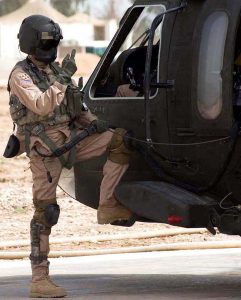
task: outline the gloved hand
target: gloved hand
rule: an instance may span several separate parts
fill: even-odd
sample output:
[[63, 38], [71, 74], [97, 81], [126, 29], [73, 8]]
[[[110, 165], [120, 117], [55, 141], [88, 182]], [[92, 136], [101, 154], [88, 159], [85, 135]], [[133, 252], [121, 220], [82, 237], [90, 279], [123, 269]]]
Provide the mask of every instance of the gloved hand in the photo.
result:
[[54, 72], [56, 77], [56, 81], [64, 85], [70, 85], [72, 83], [71, 76], [70, 77], [63, 68], [61, 68], [59, 64], [55, 62], [54, 62], [52, 63], [51, 64], [51, 68]]
[[56, 81], [57, 81], [63, 85], [70, 85], [72, 83], [71, 78], [68, 74], [63, 71], [60, 72], [62, 73], [59, 73], [56, 77]]
[[90, 123], [96, 127], [97, 134], [98, 133], [102, 133], [108, 130], [109, 129], [109, 125], [107, 121], [97, 119], [93, 121]]
[[62, 62], [62, 68], [66, 74], [70, 77], [72, 77], [75, 73], [77, 70], [77, 68], [75, 60], [76, 51], [74, 48], [71, 53], [66, 55]]

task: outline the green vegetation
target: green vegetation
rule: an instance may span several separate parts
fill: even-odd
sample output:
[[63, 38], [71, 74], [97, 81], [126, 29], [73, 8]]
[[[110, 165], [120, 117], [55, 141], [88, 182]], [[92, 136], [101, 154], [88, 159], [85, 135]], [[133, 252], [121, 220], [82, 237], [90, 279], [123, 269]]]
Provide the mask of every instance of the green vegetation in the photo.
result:
[[[79, 9], [80, 6], [84, 7], [84, 6], [89, 1], [83, 0], [51, 0], [45, 2], [50, 2], [51, 5], [59, 11], [65, 15], [68, 16], [75, 14]], [[26, 3], [29, 0], [0, 0], [0, 16], [7, 14], [17, 9]]]
[[7, 14], [17, 9], [27, 2], [27, 0], [0, 0], [0, 16]]
[[86, 4], [86, 0], [68, 0], [70, 1], [62, 0], [50, 0], [50, 2], [52, 6], [63, 14], [67, 16], [69, 16], [74, 15], [79, 9], [80, 4], [82, 7]]

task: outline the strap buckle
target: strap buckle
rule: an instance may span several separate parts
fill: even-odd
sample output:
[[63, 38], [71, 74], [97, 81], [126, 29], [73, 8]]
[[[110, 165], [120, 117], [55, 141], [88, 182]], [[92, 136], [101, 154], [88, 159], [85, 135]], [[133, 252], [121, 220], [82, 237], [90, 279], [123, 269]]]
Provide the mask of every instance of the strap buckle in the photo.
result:
[[93, 134], [97, 133], [97, 129], [96, 125], [92, 124], [89, 125], [89, 126], [84, 129], [88, 134], [89, 136]]
[[32, 131], [33, 134], [39, 136], [44, 130], [45, 132], [45, 128], [43, 124], [39, 124], [35, 126], [34, 126], [31, 131]]

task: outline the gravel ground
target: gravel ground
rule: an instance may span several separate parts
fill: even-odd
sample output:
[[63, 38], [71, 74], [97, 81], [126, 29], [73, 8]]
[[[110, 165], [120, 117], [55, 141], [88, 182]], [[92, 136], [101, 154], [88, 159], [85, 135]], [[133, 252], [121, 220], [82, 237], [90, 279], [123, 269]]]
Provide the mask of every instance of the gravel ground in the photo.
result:
[[[31, 195], [31, 173], [29, 169], [28, 159], [23, 155], [19, 157], [11, 159], [4, 159], [1, 154], [0, 160], [0, 240], [3, 241], [29, 239], [29, 223], [32, 217], [33, 211]], [[61, 215], [58, 224], [53, 228], [51, 236], [60, 238], [69, 237], [96, 236], [104, 234], [117, 234], [131, 232], [148, 232], [166, 229], [174, 227], [165, 224], [145, 223], [137, 223], [129, 229], [108, 225], [98, 225], [96, 221], [96, 211], [83, 205], [67, 196], [63, 191], [58, 190], [58, 201], [61, 207]], [[232, 236], [228, 236], [218, 233], [215, 237], [208, 233], [202, 234], [188, 234], [162, 238], [158, 237], [149, 239], [132, 239], [116, 241], [76, 243], [71, 244], [55, 245], [51, 247], [52, 250], [65, 249], [95, 249], [134, 246], [153, 245], [163, 243], [209, 241], [241, 239], [238, 237]], [[11, 133], [12, 129], [11, 121], [8, 112], [8, 93], [4, 90], [0, 90], [0, 134], [1, 138], [0, 145], [0, 152], [3, 153], [8, 137]]]

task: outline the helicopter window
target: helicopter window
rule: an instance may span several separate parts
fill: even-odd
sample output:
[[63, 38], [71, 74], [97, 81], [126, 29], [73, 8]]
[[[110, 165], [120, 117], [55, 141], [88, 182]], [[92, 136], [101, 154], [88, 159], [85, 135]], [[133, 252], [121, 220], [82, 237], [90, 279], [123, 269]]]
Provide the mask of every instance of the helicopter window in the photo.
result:
[[202, 34], [199, 57], [198, 80], [198, 84], [197, 91], [198, 95], [197, 99], [199, 112], [203, 118], [211, 120], [217, 118], [221, 112], [223, 103], [222, 94], [222, 78], [221, 74], [223, 66], [224, 52], [228, 26], [228, 16], [226, 12], [222, 11], [218, 11], [210, 14], [203, 26]]
[[[145, 71], [145, 63], [148, 39], [151, 25], [154, 18], [159, 14], [165, 11], [165, 7], [162, 5], [151, 5], [146, 7], [140, 6], [134, 7], [126, 21], [120, 30], [119, 33], [110, 49], [92, 86], [91, 93], [93, 98], [125, 98], [139, 97], [143, 98], [143, 82]], [[155, 35], [152, 59], [151, 68], [151, 76], [153, 82], [157, 82], [158, 74], [158, 54], [160, 49], [161, 41], [162, 22], [157, 29]], [[151, 91], [152, 97], [156, 92], [156, 88]]]

